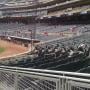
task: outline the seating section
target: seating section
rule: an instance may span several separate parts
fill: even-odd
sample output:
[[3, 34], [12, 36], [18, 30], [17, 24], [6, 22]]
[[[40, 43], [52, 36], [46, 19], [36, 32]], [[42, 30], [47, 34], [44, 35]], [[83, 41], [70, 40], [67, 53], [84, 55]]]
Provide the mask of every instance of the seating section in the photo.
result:
[[[6, 24], [1, 23], [0, 26], [0, 32], [1, 36], [3, 33], [10, 36], [16, 36], [26, 38], [30, 38], [30, 33], [28, 32], [32, 32], [29, 30], [33, 30], [32, 31], [36, 29], [36, 38], [40, 40], [41, 42], [45, 42], [38, 45], [36, 45], [34, 50], [30, 53], [23, 55], [19, 57], [11, 58], [7, 60], [3, 63], [3, 62], [0, 64], [4, 65], [15, 66], [29, 68], [35, 68], [44, 69], [57, 70], [74, 71], [78, 71], [78, 70], [87, 66], [86, 63], [88, 61], [87, 58], [89, 56], [90, 52], [90, 33], [90, 25], [59, 25], [61, 24], [55, 25], [43, 23], [38, 23], [36, 24], [36, 28], [33, 26], [35, 26], [34, 24], [30, 24], [26, 25], [22, 23], [21, 24], [17, 23], [10, 23]], [[62, 37], [57, 34], [62, 32], [64, 33], [67, 32], [77, 32], [77, 35], [73, 35], [72, 37], [66, 38], [60, 38]], [[78, 66], [73, 68], [75, 69], [69, 68], [70, 67], [74, 67], [72, 66]], [[81, 64], [79, 68], [79, 66], [82, 62], [82, 66]], [[26, 35], [26, 36], [24, 35], [25, 33]], [[57, 35], [54, 35], [55, 34]], [[21, 35], [23, 36], [20, 36]]]
[[[87, 66], [89, 65], [87, 64], [86, 64], [89, 60], [90, 59], [86, 59], [89, 57], [90, 53], [90, 46], [89, 48], [90, 42], [89, 43], [90, 39], [90, 34], [88, 33], [86, 33], [80, 36], [71, 38], [55, 40], [56, 41], [49, 42], [42, 44], [36, 46], [35, 48], [36, 49], [31, 52], [33, 53], [29, 53], [20, 57], [14, 58], [9, 59], [11, 60], [7, 60], [10, 62], [6, 62], [6, 65], [13, 66], [15, 66], [27, 68], [32, 68], [45, 69], [56, 70], [73, 71], [78, 71], [78, 70]], [[5, 66], [5, 63], [4, 64]]]
[[89, 31], [90, 25], [59, 25], [61, 24], [55, 25], [43, 23], [37, 23], [36, 25], [34, 24], [26, 24], [28, 25], [21, 23], [1, 23], [0, 26], [0, 35], [10, 36], [14, 36], [18, 37], [31, 39], [32, 38], [31, 35], [32, 34], [36, 33], [36, 39], [37, 39], [43, 42], [43, 41], [47, 41], [55, 39], [69, 37], [73, 36], [77, 35], [76, 36], [80, 34], [81, 33], [83, 33]]

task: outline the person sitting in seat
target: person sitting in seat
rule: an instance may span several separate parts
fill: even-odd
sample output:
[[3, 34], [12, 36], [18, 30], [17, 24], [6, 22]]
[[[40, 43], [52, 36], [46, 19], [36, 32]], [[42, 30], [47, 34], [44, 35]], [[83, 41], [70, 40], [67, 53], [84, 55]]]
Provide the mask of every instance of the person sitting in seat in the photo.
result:
[[78, 52], [79, 54], [83, 54], [85, 50], [84, 47], [85, 49], [85, 44], [80, 44], [78, 47]]

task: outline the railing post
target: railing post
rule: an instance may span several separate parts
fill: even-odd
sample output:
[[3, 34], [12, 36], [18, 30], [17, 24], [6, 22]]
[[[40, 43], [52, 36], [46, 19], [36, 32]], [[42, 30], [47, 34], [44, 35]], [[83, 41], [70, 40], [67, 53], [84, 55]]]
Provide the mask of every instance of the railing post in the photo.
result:
[[68, 81], [68, 90], [71, 90], [71, 85]]
[[62, 79], [60, 77], [59, 82], [59, 90], [63, 90], [62, 85]]
[[56, 81], [56, 90], [60, 90], [59, 87], [59, 81]]
[[65, 90], [68, 90], [68, 79], [66, 79], [65, 82]]
[[16, 68], [15, 77], [15, 81], [14, 86], [15, 90], [18, 90], [18, 72]]

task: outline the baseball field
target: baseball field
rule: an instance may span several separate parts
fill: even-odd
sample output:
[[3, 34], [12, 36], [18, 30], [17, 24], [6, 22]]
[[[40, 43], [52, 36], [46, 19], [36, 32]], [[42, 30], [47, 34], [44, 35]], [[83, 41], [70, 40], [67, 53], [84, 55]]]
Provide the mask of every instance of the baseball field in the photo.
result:
[[16, 43], [6, 41], [0, 40], [0, 59], [4, 58], [11, 57], [21, 54], [26, 53], [24, 52], [28, 52], [28, 48], [27, 48], [22, 45], [14, 44]]

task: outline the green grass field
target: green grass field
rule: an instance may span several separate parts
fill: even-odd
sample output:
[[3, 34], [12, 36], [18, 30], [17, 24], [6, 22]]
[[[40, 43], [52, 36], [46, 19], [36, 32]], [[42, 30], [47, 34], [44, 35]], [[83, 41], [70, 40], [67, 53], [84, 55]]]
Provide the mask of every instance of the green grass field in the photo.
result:
[[5, 48], [1, 47], [0, 48], [0, 54], [5, 51]]

